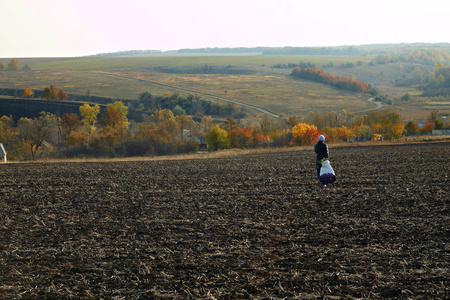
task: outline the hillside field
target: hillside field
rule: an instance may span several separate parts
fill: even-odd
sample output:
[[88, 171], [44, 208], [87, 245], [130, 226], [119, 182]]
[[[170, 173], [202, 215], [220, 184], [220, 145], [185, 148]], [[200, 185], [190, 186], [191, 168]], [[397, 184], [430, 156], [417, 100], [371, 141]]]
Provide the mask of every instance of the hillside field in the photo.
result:
[[337, 176], [337, 187], [318, 188], [315, 182], [314, 154], [312, 150], [251, 154], [233, 157], [162, 161], [141, 161], [22, 163], [0, 164], [0, 299], [101, 299], [362, 299], [446, 299], [450, 295], [449, 242], [449, 188], [448, 159], [450, 155], [450, 142], [423, 144], [389, 145], [330, 148], [330, 159]]
[[[393, 63], [371, 66], [367, 64], [374, 58], [370, 56], [285, 56], [252, 55], [248, 56], [205, 56], [105, 57], [38, 59], [23, 59], [22, 63], [27, 63], [32, 69], [27, 71], [0, 71], [0, 88], [21, 89], [28, 87], [40, 91], [51, 84], [72, 94], [84, 95], [89, 91], [90, 95], [121, 100], [134, 100], [147, 91], [155, 95], [163, 95], [167, 93], [177, 93], [179, 88], [193, 94], [198, 93], [212, 95], [208, 99], [225, 103], [229, 101], [260, 107], [277, 115], [281, 114], [306, 115], [311, 111], [324, 112], [345, 110], [355, 112], [365, 111], [377, 107], [367, 101], [371, 95], [359, 94], [336, 89], [326, 85], [304, 80], [296, 80], [288, 76], [293, 68], [274, 68], [274, 65], [304, 62], [312, 62], [319, 68], [331, 62], [336, 66], [324, 70], [331, 74], [355, 78], [376, 87], [381, 94], [389, 96], [395, 103], [386, 107], [404, 115], [406, 120], [420, 120], [428, 116], [431, 110], [436, 110], [436, 106], [414, 99], [407, 103], [398, 100], [407, 93], [415, 97], [420, 96], [421, 92], [415, 85], [399, 86], [396, 85], [410, 78], [413, 69], [418, 68], [425, 72], [431, 72], [433, 67], [409, 63]], [[254, 120], [261, 117], [261, 113], [249, 110], [249, 120]], [[439, 105], [438, 109], [442, 113], [450, 113], [450, 105]], [[347, 63], [356, 64], [351, 68], [338, 67]], [[203, 99], [209, 97], [202, 94]], [[359, 61], [362, 65], [356, 66]]]

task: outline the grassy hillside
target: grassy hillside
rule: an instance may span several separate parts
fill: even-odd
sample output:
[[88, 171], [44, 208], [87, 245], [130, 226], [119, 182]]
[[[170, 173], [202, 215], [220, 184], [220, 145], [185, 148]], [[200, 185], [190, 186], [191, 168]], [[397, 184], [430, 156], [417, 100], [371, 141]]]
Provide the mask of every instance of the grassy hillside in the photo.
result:
[[[366, 56], [272, 56], [252, 55], [248, 56], [190, 56], [156, 57], [105, 57], [42, 59], [18, 59], [21, 64], [27, 63], [32, 69], [27, 71], [0, 71], [0, 88], [22, 89], [27, 87], [42, 91], [46, 86], [53, 85], [71, 94], [85, 95], [89, 89], [89, 95], [131, 100], [137, 99], [141, 93], [148, 91], [155, 95], [178, 92], [175, 88], [182, 88], [187, 93], [200, 93], [213, 95], [221, 98], [260, 107], [276, 114], [306, 114], [310, 111], [317, 111], [321, 112], [346, 110], [359, 111], [372, 108], [373, 104], [367, 101], [370, 96], [338, 90], [325, 85], [303, 80], [296, 80], [288, 76], [293, 68], [272, 68], [276, 65], [287, 65], [291, 63], [310, 62], [321, 68], [332, 62], [333, 67], [324, 68], [327, 73], [356, 78], [374, 86], [383, 94], [395, 100], [389, 108], [399, 112], [411, 119], [421, 117], [438, 107], [441, 112], [450, 112], [450, 107], [443, 105], [438, 106], [416, 101], [421, 93], [414, 85], [404, 86], [400, 84], [411, 78], [413, 69], [418, 68], [424, 72], [432, 72], [432, 66], [404, 63], [391, 63], [369, 66], [374, 57]], [[398, 101], [406, 92], [416, 97], [408, 103]], [[347, 69], [341, 66], [351, 62], [353, 67]], [[252, 119], [261, 113], [252, 113]]]

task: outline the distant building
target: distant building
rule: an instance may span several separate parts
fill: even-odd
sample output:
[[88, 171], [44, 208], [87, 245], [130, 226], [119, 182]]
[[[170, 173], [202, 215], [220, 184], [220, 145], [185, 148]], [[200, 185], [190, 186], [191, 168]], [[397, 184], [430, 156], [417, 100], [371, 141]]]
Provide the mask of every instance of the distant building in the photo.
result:
[[183, 136], [181, 136], [181, 134], [175, 137], [175, 141], [194, 141], [200, 144], [202, 143], [201, 139], [197, 136], [191, 133], [191, 131], [186, 129], [183, 129]]
[[4, 160], [5, 164], [7, 162], [6, 151], [2, 143], [0, 143], [0, 160]]
[[432, 133], [432, 135], [450, 135], [450, 130], [433, 130]]

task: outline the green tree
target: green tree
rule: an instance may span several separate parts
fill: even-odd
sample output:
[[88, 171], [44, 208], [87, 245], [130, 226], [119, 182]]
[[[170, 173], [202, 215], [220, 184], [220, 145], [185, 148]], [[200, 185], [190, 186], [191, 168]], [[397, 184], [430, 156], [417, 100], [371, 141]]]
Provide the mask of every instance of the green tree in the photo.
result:
[[43, 99], [47, 99], [48, 100], [52, 98], [52, 92], [50, 88], [48, 87], [46, 87], [41, 95], [42, 100]]
[[406, 94], [401, 97], [401, 101], [405, 101], [405, 102], [409, 101], [411, 97], [410, 96], [407, 92]]
[[267, 134], [271, 132], [272, 130], [272, 123], [270, 119], [268, 114], [266, 112], [262, 117], [261, 121], [260, 122], [261, 129], [264, 134]]

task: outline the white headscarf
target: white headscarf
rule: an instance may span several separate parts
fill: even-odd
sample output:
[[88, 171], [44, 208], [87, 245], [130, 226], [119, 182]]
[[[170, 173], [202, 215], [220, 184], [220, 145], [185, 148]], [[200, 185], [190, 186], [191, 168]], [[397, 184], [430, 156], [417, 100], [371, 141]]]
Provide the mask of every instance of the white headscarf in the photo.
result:
[[319, 143], [320, 142], [324, 142], [325, 140], [325, 139], [324, 135], [320, 135], [318, 138]]

